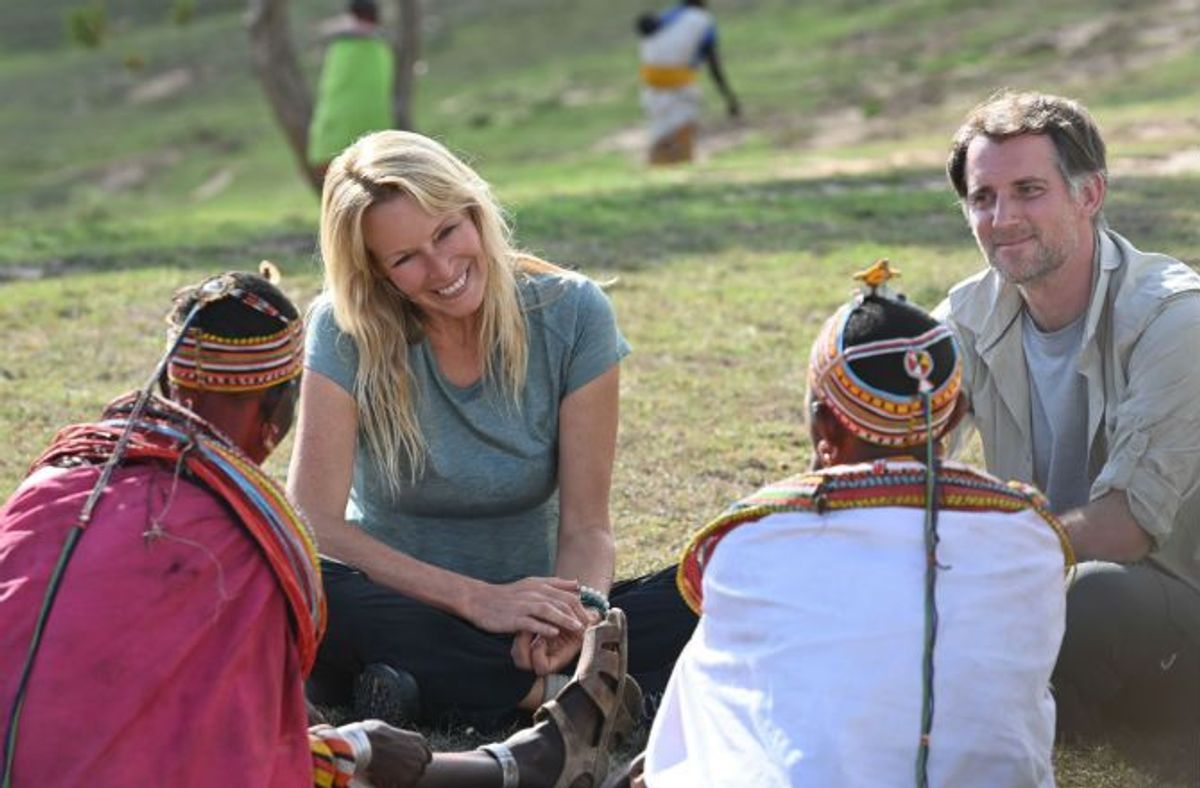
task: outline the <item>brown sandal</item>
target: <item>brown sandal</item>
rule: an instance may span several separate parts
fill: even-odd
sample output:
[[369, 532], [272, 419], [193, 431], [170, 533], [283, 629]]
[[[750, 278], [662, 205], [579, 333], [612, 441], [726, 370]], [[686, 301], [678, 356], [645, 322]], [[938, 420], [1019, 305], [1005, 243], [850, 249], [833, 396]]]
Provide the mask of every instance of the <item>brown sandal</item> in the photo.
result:
[[627, 636], [625, 615], [619, 608], [611, 608], [604, 620], [586, 631], [575, 676], [563, 689], [564, 694], [576, 685], [588, 695], [601, 717], [601, 725], [594, 741], [588, 741], [556, 700], [549, 700], [534, 713], [534, 722], [549, 719], [556, 725], [564, 745], [564, 764], [554, 788], [599, 787], [608, 773], [610, 751], [627, 738], [640, 714], [641, 692], [635, 681], [627, 675]]

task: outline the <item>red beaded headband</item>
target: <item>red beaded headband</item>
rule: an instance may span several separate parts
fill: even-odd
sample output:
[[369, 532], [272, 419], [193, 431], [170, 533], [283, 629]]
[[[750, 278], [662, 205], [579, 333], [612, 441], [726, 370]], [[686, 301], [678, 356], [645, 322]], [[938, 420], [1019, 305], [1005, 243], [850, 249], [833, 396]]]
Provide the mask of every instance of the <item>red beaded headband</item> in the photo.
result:
[[293, 379], [301, 375], [303, 359], [303, 326], [300, 320], [292, 321], [267, 301], [256, 294], [234, 286], [233, 281], [220, 278], [200, 288], [200, 298], [209, 303], [227, 297], [235, 298], [250, 307], [277, 319], [285, 324], [285, 328], [269, 335], [245, 338], [230, 338], [207, 333], [196, 327], [187, 329], [168, 365], [168, 378], [172, 383], [194, 389], [230, 393], [258, 391]]

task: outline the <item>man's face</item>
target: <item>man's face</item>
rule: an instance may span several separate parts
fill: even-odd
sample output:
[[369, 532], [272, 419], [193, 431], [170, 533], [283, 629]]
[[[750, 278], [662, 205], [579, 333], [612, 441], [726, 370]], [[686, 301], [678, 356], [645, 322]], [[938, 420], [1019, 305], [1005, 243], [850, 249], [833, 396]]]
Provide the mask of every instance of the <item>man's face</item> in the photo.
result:
[[1081, 188], [1079, 196], [1073, 196], [1067, 182], [1058, 168], [1055, 148], [1050, 136], [1041, 134], [1026, 134], [1001, 140], [981, 136], [974, 139], [967, 149], [965, 172], [967, 189], [965, 212], [978, 245], [990, 264], [1008, 281], [1020, 285], [1036, 284], [1080, 254], [1086, 254], [1091, 247], [1087, 242], [1093, 232], [1092, 216], [1100, 208], [1093, 190], [1099, 187], [1091, 179]]

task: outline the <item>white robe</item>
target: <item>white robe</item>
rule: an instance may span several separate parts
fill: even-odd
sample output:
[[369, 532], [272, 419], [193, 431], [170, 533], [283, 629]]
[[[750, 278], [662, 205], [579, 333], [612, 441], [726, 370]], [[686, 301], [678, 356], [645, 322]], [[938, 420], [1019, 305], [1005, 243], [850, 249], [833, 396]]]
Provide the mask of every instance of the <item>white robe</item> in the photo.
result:
[[[787, 512], [737, 527], [719, 542], [703, 576], [703, 616], [676, 665], [647, 745], [646, 782], [652, 788], [711, 786], [913, 786], [921, 722], [923, 633], [925, 624], [923, 510], [891, 507], [831, 511], [822, 515]], [[1054, 530], [1032, 509], [1013, 513], [940, 511], [936, 601], [939, 615], [934, 663], [934, 713], [928, 769], [931, 787], [1053, 786], [1051, 756], [1056, 712], [1048, 684], [1063, 632], [1066, 589], [1063, 552]]]
[[[685, 8], [655, 33], [642, 39], [640, 46], [640, 59], [642, 64], [652, 66], [683, 67], [695, 67], [701, 45], [716, 24], [710, 13], [698, 8]], [[641, 102], [649, 122], [649, 135], [652, 142], [666, 137], [682, 126], [699, 122], [701, 107], [701, 92], [697, 81], [682, 87], [667, 89], [642, 86]]]

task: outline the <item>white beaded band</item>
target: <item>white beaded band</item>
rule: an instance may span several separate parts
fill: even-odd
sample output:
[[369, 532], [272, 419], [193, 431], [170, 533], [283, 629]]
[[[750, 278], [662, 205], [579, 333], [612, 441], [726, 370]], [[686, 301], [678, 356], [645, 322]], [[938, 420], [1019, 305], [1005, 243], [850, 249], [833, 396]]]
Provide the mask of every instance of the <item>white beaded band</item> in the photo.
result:
[[518, 765], [509, 747], [502, 743], [491, 743], [480, 746], [479, 750], [486, 752], [495, 758], [501, 768], [502, 780], [502, 788], [519, 788], [519, 774]]
[[337, 727], [336, 731], [349, 742], [353, 750], [355, 765], [355, 775], [364, 775], [372, 759], [372, 748], [363, 722], [356, 722]]

